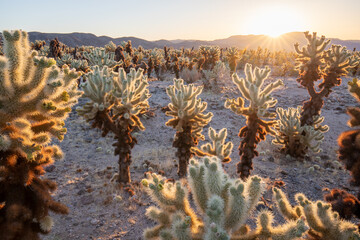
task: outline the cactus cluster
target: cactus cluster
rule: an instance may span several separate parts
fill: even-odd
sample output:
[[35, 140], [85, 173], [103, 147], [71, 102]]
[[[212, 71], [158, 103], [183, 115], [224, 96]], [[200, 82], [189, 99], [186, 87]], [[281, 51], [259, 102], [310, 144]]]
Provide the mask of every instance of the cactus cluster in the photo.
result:
[[115, 146], [115, 155], [119, 155], [119, 166], [118, 181], [124, 183], [128, 183], [132, 180], [130, 176], [131, 150], [137, 141], [131, 134], [135, 126], [141, 130], [145, 129], [138, 116], [138, 115], [146, 110], [149, 106], [147, 101], [150, 96], [148, 86], [147, 78], [143, 76], [143, 69], [131, 69], [130, 73], [126, 74], [125, 70], [121, 67], [117, 73], [106, 66], [101, 67], [95, 66], [92, 71], [85, 75], [87, 82], [82, 85], [84, 92], [84, 96], [90, 100], [85, 105], [77, 108], [78, 113], [88, 121], [93, 121], [93, 127], [100, 128], [104, 137], [110, 132], [114, 133], [116, 141], [113, 146]]
[[[159, 207], [152, 206], [147, 209], [146, 216], [158, 223], [156, 226], [145, 230], [144, 235], [145, 239], [160, 239], [164, 240], [177, 239], [203, 239], [207, 240], [218, 239], [237, 239], [241, 240], [260, 239], [287, 240], [298, 239], [307, 229], [303, 220], [299, 219], [294, 221], [290, 220], [285, 224], [274, 227], [272, 222], [274, 222], [272, 213], [267, 210], [263, 210], [258, 213], [257, 220], [257, 225], [255, 229], [251, 229], [246, 223], [257, 205], [260, 198], [265, 188], [265, 183], [259, 176], [253, 176], [244, 182], [239, 179], [232, 179], [223, 171], [220, 160], [216, 157], [203, 157], [201, 160], [191, 159], [188, 171], [187, 183], [179, 181], [172, 183], [167, 181], [160, 175], [147, 173], [147, 178], [141, 182], [152, 199]], [[189, 197], [191, 192], [197, 210], [193, 209]]]
[[97, 66], [101, 68], [102, 68], [106, 66], [110, 68], [112, 68], [119, 64], [119, 62], [115, 61], [115, 54], [112, 52], [105, 52], [107, 51], [103, 48], [96, 48], [88, 52], [84, 52], [84, 56], [88, 61], [90, 66]]
[[[339, 45], [332, 45], [329, 50], [325, 50], [331, 40], [325, 40], [325, 35], [318, 39], [316, 33], [309, 34], [309, 32], [305, 32], [305, 36], [308, 42], [308, 44], [300, 49], [299, 44], [295, 44], [295, 49], [298, 55], [296, 59], [297, 63], [297, 69], [300, 75], [297, 80], [302, 86], [306, 87], [311, 98], [303, 104], [301, 115], [301, 125], [308, 125], [310, 126], [314, 124], [314, 117], [319, 115], [324, 102], [324, 97], [328, 97], [331, 92], [333, 87], [341, 84], [341, 76], [345, 76], [350, 68], [354, 66], [357, 62], [357, 59], [351, 57], [351, 53], [346, 48]], [[317, 91], [315, 86], [315, 82], [322, 79], [322, 81], [318, 86], [319, 90]]]
[[227, 129], [225, 128], [221, 129], [218, 133], [211, 127], [209, 127], [208, 135], [212, 143], [208, 143], [204, 144], [199, 148], [195, 147], [192, 147], [191, 150], [193, 152], [198, 156], [214, 156], [218, 157], [221, 161], [223, 163], [227, 163], [231, 161], [230, 155], [231, 155], [233, 144], [234, 143], [230, 142], [225, 143], [225, 142], [227, 135]]
[[200, 98], [196, 98], [202, 93], [202, 87], [197, 87], [192, 84], [185, 85], [183, 79], [174, 79], [174, 85], [170, 86], [166, 89], [166, 93], [170, 98], [171, 102], [168, 106], [170, 110], [166, 112], [166, 116], [171, 116], [172, 118], [166, 122], [166, 125], [176, 129], [176, 134], [174, 139], [173, 146], [177, 148], [176, 156], [179, 158], [179, 163], [178, 174], [182, 177], [186, 175], [186, 171], [189, 160], [192, 155], [191, 148], [197, 145], [199, 139], [204, 140], [204, 137], [201, 133], [204, 127], [210, 122], [213, 115], [211, 112], [206, 114], [202, 113], [207, 109], [207, 102], [202, 102]]
[[[348, 126], [356, 128], [352, 130], [346, 131], [341, 134], [338, 139], [339, 149], [339, 159], [345, 166], [345, 168], [351, 172], [353, 178], [352, 180], [355, 185], [360, 185], [360, 146], [360, 129], [355, 127], [360, 126], [360, 107], [349, 107], [346, 112], [350, 115], [350, 119], [348, 122]], [[360, 84], [358, 79], [354, 78], [353, 81], [349, 81], [349, 92], [360, 102]]]
[[275, 133], [272, 128], [276, 122], [274, 119], [276, 114], [269, 112], [269, 108], [274, 107], [278, 101], [270, 96], [271, 92], [283, 85], [281, 79], [269, 84], [263, 88], [262, 87], [266, 79], [270, 75], [270, 70], [268, 67], [261, 69], [256, 67], [253, 71], [251, 64], [247, 64], [245, 67], [245, 71], [246, 79], [239, 78], [237, 74], [233, 74], [232, 79], [238, 88], [243, 97], [250, 102], [248, 107], [244, 106], [245, 102], [243, 98], [239, 97], [236, 99], [227, 99], [224, 107], [230, 109], [237, 114], [245, 116], [247, 121], [245, 126], [240, 130], [239, 135], [242, 139], [239, 148], [239, 154], [241, 157], [241, 161], [237, 166], [237, 171], [243, 179], [247, 178], [253, 168], [252, 165], [252, 159], [259, 154], [256, 150], [256, 146], [260, 141], [265, 139], [267, 133], [273, 134]]
[[300, 193], [296, 194], [295, 198], [297, 202], [297, 205], [293, 207], [290, 203], [285, 194], [279, 188], [273, 188], [274, 200], [280, 212], [286, 219], [295, 221], [302, 218], [306, 219], [306, 222], [309, 227], [308, 234], [315, 239], [324, 240], [341, 240], [360, 239], [360, 235], [357, 226], [351, 222], [342, 220], [337, 212], [333, 211], [330, 204], [321, 201], [313, 202], [308, 199], [304, 194]]
[[48, 233], [53, 225], [53, 221], [49, 215], [49, 210], [63, 214], [68, 212], [66, 206], [53, 200], [50, 194], [56, 187], [56, 182], [39, 177], [45, 173], [44, 167], [63, 157], [63, 153], [59, 147], [51, 144], [51, 139], [54, 137], [61, 141], [64, 137], [66, 130], [64, 121], [82, 93], [77, 90], [76, 80], [80, 75], [66, 66], [60, 70], [53, 59], [49, 59], [45, 57], [37, 57], [35, 51], [31, 51], [27, 33], [20, 31], [4, 31], [4, 56], [0, 56], [0, 202], [4, 203], [0, 209], [0, 238], [8, 240], [32, 240], [39, 239], [38, 233]]
[[287, 154], [293, 157], [303, 157], [309, 149], [316, 153], [321, 151], [320, 144], [324, 138], [323, 133], [329, 130], [327, 125], [323, 126], [320, 125], [324, 119], [323, 117], [316, 116], [313, 122], [313, 126], [306, 125], [302, 126], [300, 122], [300, 115], [301, 107], [296, 108], [288, 108], [287, 110], [282, 108], [278, 108], [276, 109], [279, 119], [274, 127], [276, 131], [275, 139], [272, 142], [275, 144], [282, 145], [282, 151]]

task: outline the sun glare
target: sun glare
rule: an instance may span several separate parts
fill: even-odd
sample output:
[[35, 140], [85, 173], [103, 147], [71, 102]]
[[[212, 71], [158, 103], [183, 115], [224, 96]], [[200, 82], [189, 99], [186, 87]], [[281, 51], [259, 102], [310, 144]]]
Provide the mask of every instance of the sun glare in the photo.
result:
[[304, 30], [304, 22], [298, 13], [292, 9], [284, 6], [272, 6], [268, 7], [265, 7], [258, 9], [252, 14], [252, 18], [248, 19], [245, 26], [245, 34], [258, 34], [267, 35], [275, 38], [287, 32], [302, 31]]

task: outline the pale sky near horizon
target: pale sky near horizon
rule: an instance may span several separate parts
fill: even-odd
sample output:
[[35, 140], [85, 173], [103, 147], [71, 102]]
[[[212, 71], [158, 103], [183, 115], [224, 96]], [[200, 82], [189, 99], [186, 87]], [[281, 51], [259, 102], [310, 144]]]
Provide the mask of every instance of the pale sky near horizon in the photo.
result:
[[169, 39], [189, 39], [210, 40], [228, 37], [234, 35], [256, 34], [277, 35], [287, 32], [298, 31], [316, 31], [320, 35], [324, 35], [329, 38], [352, 39], [360, 40], [360, 0], [251, 0], [162, 0], [134, 0], [128, 1], [116, 0], [64, 0], [60, 1], [32, 0], [0, 0], [0, 30], [21, 29], [27, 31], [35, 31], [51, 33], [60, 33], [81, 32], [92, 33], [99, 36], [104, 35], [115, 37], [133, 36], [150, 40]]

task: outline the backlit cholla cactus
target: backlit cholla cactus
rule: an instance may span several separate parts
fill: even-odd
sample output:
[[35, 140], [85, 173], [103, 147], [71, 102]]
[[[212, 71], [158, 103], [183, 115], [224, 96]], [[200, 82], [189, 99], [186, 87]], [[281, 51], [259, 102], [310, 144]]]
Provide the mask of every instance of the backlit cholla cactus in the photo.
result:
[[[360, 185], [360, 128], [359, 130], [360, 122], [360, 107], [348, 107], [347, 110], [348, 115], [350, 115], [350, 119], [347, 124], [354, 129], [341, 133], [338, 139], [339, 149], [339, 160], [344, 164], [346, 169], [350, 171], [353, 178], [352, 180], [355, 185]], [[360, 102], [360, 83], [358, 79], [354, 78], [353, 81], [349, 81], [349, 92]]]
[[279, 118], [275, 127], [276, 133], [275, 138], [272, 142], [275, 144], [282, 145], [282, 151], [291, 156], [296, 157], [303, 157], [307, 151], [309, 149], [316, 153], [320, 152], [320, 145], [324, 137], [323, 133], [328, 131], [328, 125], [322, 126], [320, 125], [324, 119], [323, 117], [316, 116], [317, 119], [314, 119], [314, 125], [312, 126], [305, 125], [301, 127], [300, 119], [300, 115], [301, 107], [297, 108], [288, 108], [287, 110], [282, 108], [277, 108], [276, 110]]
[[78, 60], [73, 58], [73, 56], [65, 53], [61, 58], [57, 60], [57, 65], [60, 67], [67, 65], [71, 68], [73, 68], [77, 70], [78, 71], [87, 72], [89, 69], [88, 62], [85, 60], [78, 59], [80, 60]]
[[230, 70], [231, 72], [229, 73], [234, 74], [232, 73], [236, 72], [237, 62], [241, 57], [239, 49], [235, 47], [232, 47], [227, 50], [226, 55], [228, 59]]
[[77, 90], [76, 80], [80, 75], [66, 66], [59, 70], [54, 59], [36, 56], [36, 52], [30, 49], [27, 32], [17, 31], [3, 31], [4, 43], [4, 56], [0, 56], [0, 203], [0, 239], [9, 240], [35, 240], [39, 239], [38, 233], [48, 233], [54, 223], [49, 215], [49, 210], [66, 215], [68, 211], [66, 206], [53, 200], [50, 192], [56, 189], [56, 182], [40, 177], [45, 173], [44, 166], [52, 164], [54, 160], [61, 159], [64, 155], [59, 147], [51, 144], [51, 138], [56, 137], [59, 141], [63, 140], [66, 130], [64, 121], [82, 93]]
[[191, 151], [191, 147], [195, 147], [198, 143], [198, 139], [204, 140], [204, 137], [201, 133], [204, 127], [210, 122], [213, 115], [211, 112], [204, 114], [203, 113], [207, 107], [207, 103], [196, 97], [202, 93], [202, 87], [197, 87], [192, 84], [185, 85], [182, 79], [174, 79], [174, 85], [170, 86], [166, 89], [167, 94], [170, 98], [171, 101], [168, 105], [170, 111], [166, 111], [166, 115], [174, 118], [167, 121], [166, 125], [176, 129], [176, 133], [174, 138], [173, 147], [177, 148], [176, 156], [177, 156], [179, 160], [178, 175], [183, 178], [186, 174], [188, 162], [192, 155]]
[[[146, 229], [144, 233], [144, 239], [159, 239], [163, 240], [178, 239], [231, 240], [229, 239], [247, 240], [262, 239], [285, 240], [298, 239], [307, 229], [303, 220], [289, 221], [284, 225], [273, 227], [273, 214], [269, 211], [263, 210], [257, 214], [257, 224], [256, 228], [252, 230], [246, 223], [247, 219], [251, 217], [265, 188], [265, 184], [261, 178], [257, 176], [253, 176], [244, 182], [239, 179], [232, 179], [226, 174], [222, 168], [220, 160], [215, 157], [204, 157], [199, 160], [191, 159], [188, 172], [187, 185], [185, 181], [178, 181], [174, 183], [169, 182], [161, 176], [156, 174], [147, 174], [147, 179], [143, 179], [142, 183], [148, 193], [152, 199], [159, 207], [152, 206], [147, 209], [146, 216], [158, 223], [156, 226]], [[193, 198], [196, 208], [196, 210], [191, 207], [192, 205], [189, 198], [189, 189]]]
[[299, 219], [305, 218], [306, 222], [310, 228], [308, 234], [315, 239], [324, 240], [351, 240], [360, 239], [360, 235], [357, 226], [351, 222], [340, 219], [339, 214], [333, 211], [330, 204], [321, 201], [313, 202], [306, 198], [304, 194], [300, 193], [296, 194], [295, 197], [297, 204], [295, 207], [291, 206], [290, 202], [282, 191], [277, 188], [273, 188], [274, 200], [281, 214], [288, 220], [295, 221]]
[[104, 47], [107, 53], [108, 52], [115, 52], [117, 45], [116, 47], [116, 43], [115, 45], [112, 41], [108, 41], [110, 42], [104, 46]]
[[230, 70], [228, 65], [221, 61], [217, 61], [214, 66], [212, 70], [202, 70], [203, 76], [204, 76], [203, 83], [205, 89], [210, 89], [214, 92], [220, 92], [222, 87], [226, 86], [227, 82], [228, 79], [229, 81], [229, 76]]
[[200, 46], [199, 49], [200, 54], [203, 56], [204, 60], [203, 68], [207, 70], [212, 70], [215, 66], [216, 62], [220, 60], [220, 48], [217, 46]]
[[231, 161], [230, 155], [231, 155], [233, 144], [234, 143], [230, 142], [225, 143], [225, 142], [227, 135], [227, 129], [225, 128], [221, 129], [218, 134], [212, 127], [210, 127], [208, 133], [208, 135], [212, 143], [208, 143], [204, 144], [200, 147], [200, 149], [195, 147], [191, 148], [191, 151], [195, 153], [196, 155], [201, 156], [214, 156], [218, 157], [221, 161], [223, 163], [227, 163]]
[[98, 66], [101, 68], [103, 68], [105, 66], [112, 68], [116, 66], [121, 64], [121, 62], [117, 62], [114, 60], [115, 56], [115, 53], [113, 52], [105, 52], [107, 51], [103, 48], [96, 48], [94, 49], [93, 49], [89, 52], [83, 52], [84, 57], [88, 60], [90, 66]]
[[93, 71], [86, 74], [87, 82], [83, 84], [84, 96], [91, 100], [83, 106], [77, 109], [78, 113], [88, 121], [93, 121], [93, 127], [100, 128], [104, 137], [109, 131], [114, 133], [116, 141], [113, 145], [115, 148], [115, 155], [119, 155], [119, 166], [118, 181], [122, 183], [131, 183], [130, 173], [131, 155], [131, 150], [137, 142], [135, 138], [131, 134], [135, 126], [141, 130], [145, 129], [138, 116], [139, 114], [143, 112], [149, 107], [148, 102], [149, 94], [147, 78], [143, 76], [143, 69], [136, 70], [132, 68], [128, 75], [121, 67], [118, 73], [114, 72], [106, 66], [102, 68], [95, 66]]
[[[308, 44], [300, 49], [299, 44], [295, 44], [295, 49], [298, 55], [296, 60], [298, 64], [297, 69], [300, 75], [297, 81], [307, 89], [311, 98], [303, 104], [301, 115], [301, 125], [313, 125], [314, 117], [319, 115], [324, 102], [324, 97], [328, 97], [331, 92], [333, 87], [341, 85], [341, 76], [345, 76], [350, 68], [354, 66], [357, 62], [356, 59], [351, 57], [351, 53], [346, 48], [339, 45], [332, 45], [330, 49], [325, 51], [325, 49], [331, 40], [325, 40], [325, 35], [318, 39], [315, 31], [312, 35], [305, 31], [305, 36], [308, 42]], [[315, 82], [322, 79], [322, 82], [318, 85], [319, 90], [317, 91], [315, 87]]]
[[[239, 154], [241, 157], [241, 161], [237, 166], [237, 171], [244, 180], [250, 175], [250, 171], [253, 169], [252, 164], [252, 160], [255, 156], [259, 156], [256, 150], [256, 146], [260, 141], [265, 139], [267, 133], [274, 134], [274, 132], [272, 128], [277, 121], [273, 120], [277, 114], [267, 111], [272, 107], [276, 106], [277, 100], [270, 96], [271, 92], [283, 85], [281, 79], [269, 84], [262, 89], [264, 82], [270, 74], [270, 70], [268, 67], [261, 69], [256, 67], [253, 71], [251, 64], [245, 64], [245, 71], [246, 79], [240, 78], [235, 74], [233, 74], [232, 79], [237, 86], [242, 96], [250, 102], [248, 107], [244, 106], [244, 100], [241, 96], [236, 99], [227, 99], [225, 103], [225, 107], [230, 109], [237, 114], [245, 116], [247, 120], [246, 125], [240, 130], [239, 135], [242, 139], [239, 148]], [[264, 119], [270, 119], [268, 121]]]

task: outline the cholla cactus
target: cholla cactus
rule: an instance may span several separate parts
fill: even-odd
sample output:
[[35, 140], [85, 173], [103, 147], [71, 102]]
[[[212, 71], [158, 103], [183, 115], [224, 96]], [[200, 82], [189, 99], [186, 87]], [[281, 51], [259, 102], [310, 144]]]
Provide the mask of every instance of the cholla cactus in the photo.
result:
[[117, 62], [114, 60], [115, 54], [114, 52], [108, 52], [108, 54], [104, 48], [96, 48], [94, 49], [93, 49], [89, 52], [85, 52], [83, 53], [84, 57], [88, 60], [90, 66], [98, 66], [101, 68], [103, 68], [105, 66], [112, 68], [116, 66], [117, 65], [122, 64], [119, 62]]
[[61, 58], [57, 60], [57, 65], [60, 67], [67, 65], [71, 68], [73, 68], [77, 70], [78, 71], [87, 72], [89, 69], [88, 62], [85, 60], [78, 60], [74, 59], [72, 55], [68, 54], [65, 53]]
[[163, 56], [160, 50], [158, 49], [153, 49], [150, 54], [150, 57], [152, 60], [153, 67], [156, 75], [159, 81], [160, 79], [161, 81], [160, 71], [161, 61], [163, 58]]
[[132, 68], [128, 75], [122, 67], [117, 74], [105, 65], [102, 69], [97, 66], [92, 71], [86, 74], [87, 82], [83, 84], [84, 96], [91, 100], [83, 106], [77, 109], [78, 113], [88, 121], [93, 121], [93, 127], [100, 128], [103, 132], [102, 136], [106, 136], [109, 130], [115, 134], [116, 143], [114, 143], [115, 149], [115, 155], [119, 155], [119, 168], [118, 181], [122, 183], [127, 183], [131, 182], [130, 172], [131, 156], [131, 150], [138, 141], [130, 134], [136, 126], [141, 130], [145, 129], [138, 116], [138, 115], [146, 110], [149, 106], [147, 101], [150, 96], [147, 86], [148, 86], [147, 78], [143, 76], [143, 69], [136, 70]]
[[36, 57], [36, 52], [31, 50], [26, 32], [16, 31], [3, 31], [5, 55], [0, 57], [0, 202], [4, 203], [0, 211], [0, 238], [8, 240], [39, 240], [38, 233], [49, 233], [52, 224], [43, 224], [51, 219], [48, 214], [49, 210], [66, 215], [68, 209], [63, 204], [54, 201], [49, 193], [57, 188], [55, 182], [39, 177], [45, 173], [44, 166], [52, 164], [54, 160], [62, 158], [63, 154], [58, 146], [50, 145], [52, 136], [62, 141], [66, 132], [64, 121], [82, 93], [77, 90], [76, 79], [80, 76], [77, 72], [69, 70], [66, 65], [61, 71], [56, 65], [55, 60], [44, 57]]
[[[198, 161], [192, 158], [189, 166], [188, 183], [189, 187], [185, 185], [184, 181], [178, 181], [174, 183], [168, 182], [161, 176], [156, 174], [147, 174], [147, 179], [144, 179], [142, 182], [153, 201], [157, 203], [160, 208], [152, 206], [147, 209], [146, 215], [151, 219], [159, 223], [155, 227], [146, 229], [144, 233], [145, 239], [160, 239], [164, 240], [171, 239], [203, 239], [207, 240], [224, 239], [237, 239], [241, 240], [260, 239], [286, 240], [297, 239], [307, 230], [303, 220], [289, 221], [285, 224], [281, 226], [273, 227], [273, 215], [269, 211], [263, 210], [258, 214], [257, 225], [256, 229], [251, 230], [246, 224], [246, 220], [250, 217], [252, 212], [255, 208], [265, 188], [265, 184], [261, 178], [257, 176], [253, 176], [244, 182], [239, 179], [231, 179], [223, 170], [221, 166], [221, 161], [215, 157], [205, 157]], [[189, 198], [189, 188], [192, 194], [197, 210], [192, 209]]]
[[220, 87], [221, 85], [224, 86], [226, 85], [225, 80], [228, 80], [230, 70], [228, 66], [228, 65], [221, 61], [217, 61], [215, 65], [212, 70], [203, 70], [202, 72], [205, 78], [204, 77], [203, 84], [205, 89], [211, 89], [215, 92], [220, 92], [221, 88]]
[[185, 176], [188, 162], [192, 154], [190, 149], [198, 144], [198, 139], [204, 140], [204, 137], [201, 133], [203, 129], [210, 121], [213, 115], [212, 113], [203, 114], [203, 113], [207, 107], [207, 103], [200, 100], [202, 99], [197, 99], [198, 95], [202, 92], [202, 87], [195, 87], [193, 84], [185, 85], [182, 79], [174, 79], [174, 85], [168, 87], [166, 91], [172, 102], [168, 104], [170, 111], [166, 111], [166, 115], [174, 118], [167, 121], [166, 125], [175, 128], [177, 132], [174, 139], [173, 146], [177, 148], [177, 152], [176, 155], [179, 159], [178, 175], [181, 177]]
[[220, 48], [217, 46], [201, 46], [200, 45], [199, 50], [205, 61], [204, 64], [203, 68], [208, 70], [209, 69], [213, 69], [216, 63], [216, 62], [220, 60]]
[[195, 153], [196, 155], [201, 156], [214, 156], [218, 157], [221, 161], [223, 163], [227, 163], [231, 161], [230, 155], [233, 147], [233, 143], [229, 142], [225, 143], [225, 142], [227, 135], [227, 129], [225, 128], [221, 129], [218, 134], [212, 127], [210, 127], [208, 133], [208, 135], [212, 143], [208, 143], [201, 146], [200, 149], [195, 147], [191, 148], [191, 151]]
[[234, 74], [232, 73], [236, 72], [237, 61], [241, 58], [239, 49], [235, 47], [232, 47], [227, 50], [226, 55], [228, 59], [230, 70], [231, 72], [229, 73]]
[[[360, 163], [359, 165], [360, 160], [359, 155], [360, 157], [360, 129], [358, 128], [352, 130], [346, 131], [341, 134], [338, 139], [339, 149], [339, 159], [345, 166], [345, 168], [351, 172], [353, 178], [352, 180], [356, 185], [360, 185]], [[351, 117], [347, 124], [351, 127], [360, 127], [360, 107], [348, 107], [347, 112]], [[349, 81], [349, 92], [360, 102], [360, 85], [358, 79], [354, 78], [353, 81]]]
[[272, 142], [283, 146], [282, 150], [287, 154], [294, 157], [303, 157], [307, 151], [309, 149], [316, 153], [320, 152], [320, 145], [324, 137], [323, 133], [328, 131], [328, 125], [322, 126], [320, 125], [324, 119], [323, 117], [316, 116], [317, 119], [314, 119], [314, 125], [312, 126], [305, 125], [301, 127], [300, 118], [300, 113], [301, 107], [297, 108], [288, 108], [288, 110], [281, 108], [276, 109], [279, 118], [275, 127], [276, 131], [275, 139]]
[[342, 220], [336, 212], [332, 211], [331, 205], [321, 201], [313, 202], [308, 199], [301, 193], [296, 194], [295, 198], [298, 204], [294, 207], [292, 207], [284, 193], [279, 189], [273, 188], [274, 200], [281, 214], [289, 220], [295, 221], [304, 217], [310, 228], [308, 234], [316, 239], [323, 240], [345, 240], [360, 239], [360, 235], [358, 231], [358, 227], [354, 224], [350, 222]]
[[[308, 45], [299, 50], [299, 44], [295, 44], [295, 49], [298, 55], [296, 61], [298, 62], [297, 69], [300, 75], [297, 81], [302, 85], [307, 88], [311, 98], [308, 101], [304, 102], [301, 115], [301, 125], [313, 125], [314, 116], [319, 115], [324, 102], [323, 98], [328, 96], [331, 92], [331, 88], [341, 84], [341, 76], [345, 76], [350, 68], [354, 66], [357, 62], [355, 58], [351, 58], [351, 53], [344, 47], [337, 45], [332, 45], [330, 49], [326, 51], [325, 50], [330, 41], [330, 40], [325, 41], [325, 37], [323, 35], [319, 40], [316, 33], [310, 34], [305, 31], [305, 36], [308, 41]], [[315, 82], [321, 79], [324, 79], [319, 85], [319, 92], [315, 88]]]
[[115, 45], [112, 41], [108, 41], [110, 42], [104, 46], [107, 53], [108, 52], [115, 52], [117, 45], [116, 47], [116, 43]]
[[249, 176], [252, 169], [252, 159], [256, 156], [258, 156], [258, 152], [255, 150], [258, 143], [266, 138], [266, 133], [275, 134], [271, 127], [277, 122], [274, 120], [267, 121], [263, 119], [275, 119], [276, 114], [269, 112], [268, 109], [276, 105], [277, 100], [270, 96], [271, 92], [283, 85], [282, 80], [277, 80], [276, 82], [269, 84], [263, 89], [261, 89], [264, 82], [270, 73], [270, 69], [267, 67], [263, 69], [256, 68], [253, 70], [251, 64], [245, 64], [245, 71], [246, 79], [240, 79], [237, 74], [233, 74], [232, 79], [237, 86], [244, 98], [248, 99], [250, 103], [248, 107], [244, 107], [244, 100], [241, 96], [236, 99], [227, 99], [225, 103], [225, 107], [230, 109], [237, 114], [245, 116], [247, 120], [246, 125], [240, 130], [239, 135], [243, 139], [240, 144], [239, 149], [239, 154], [241, 157], [241, 163], [238, 163], [237, 167], [237, 171], [243, 179], [247, 178]]

